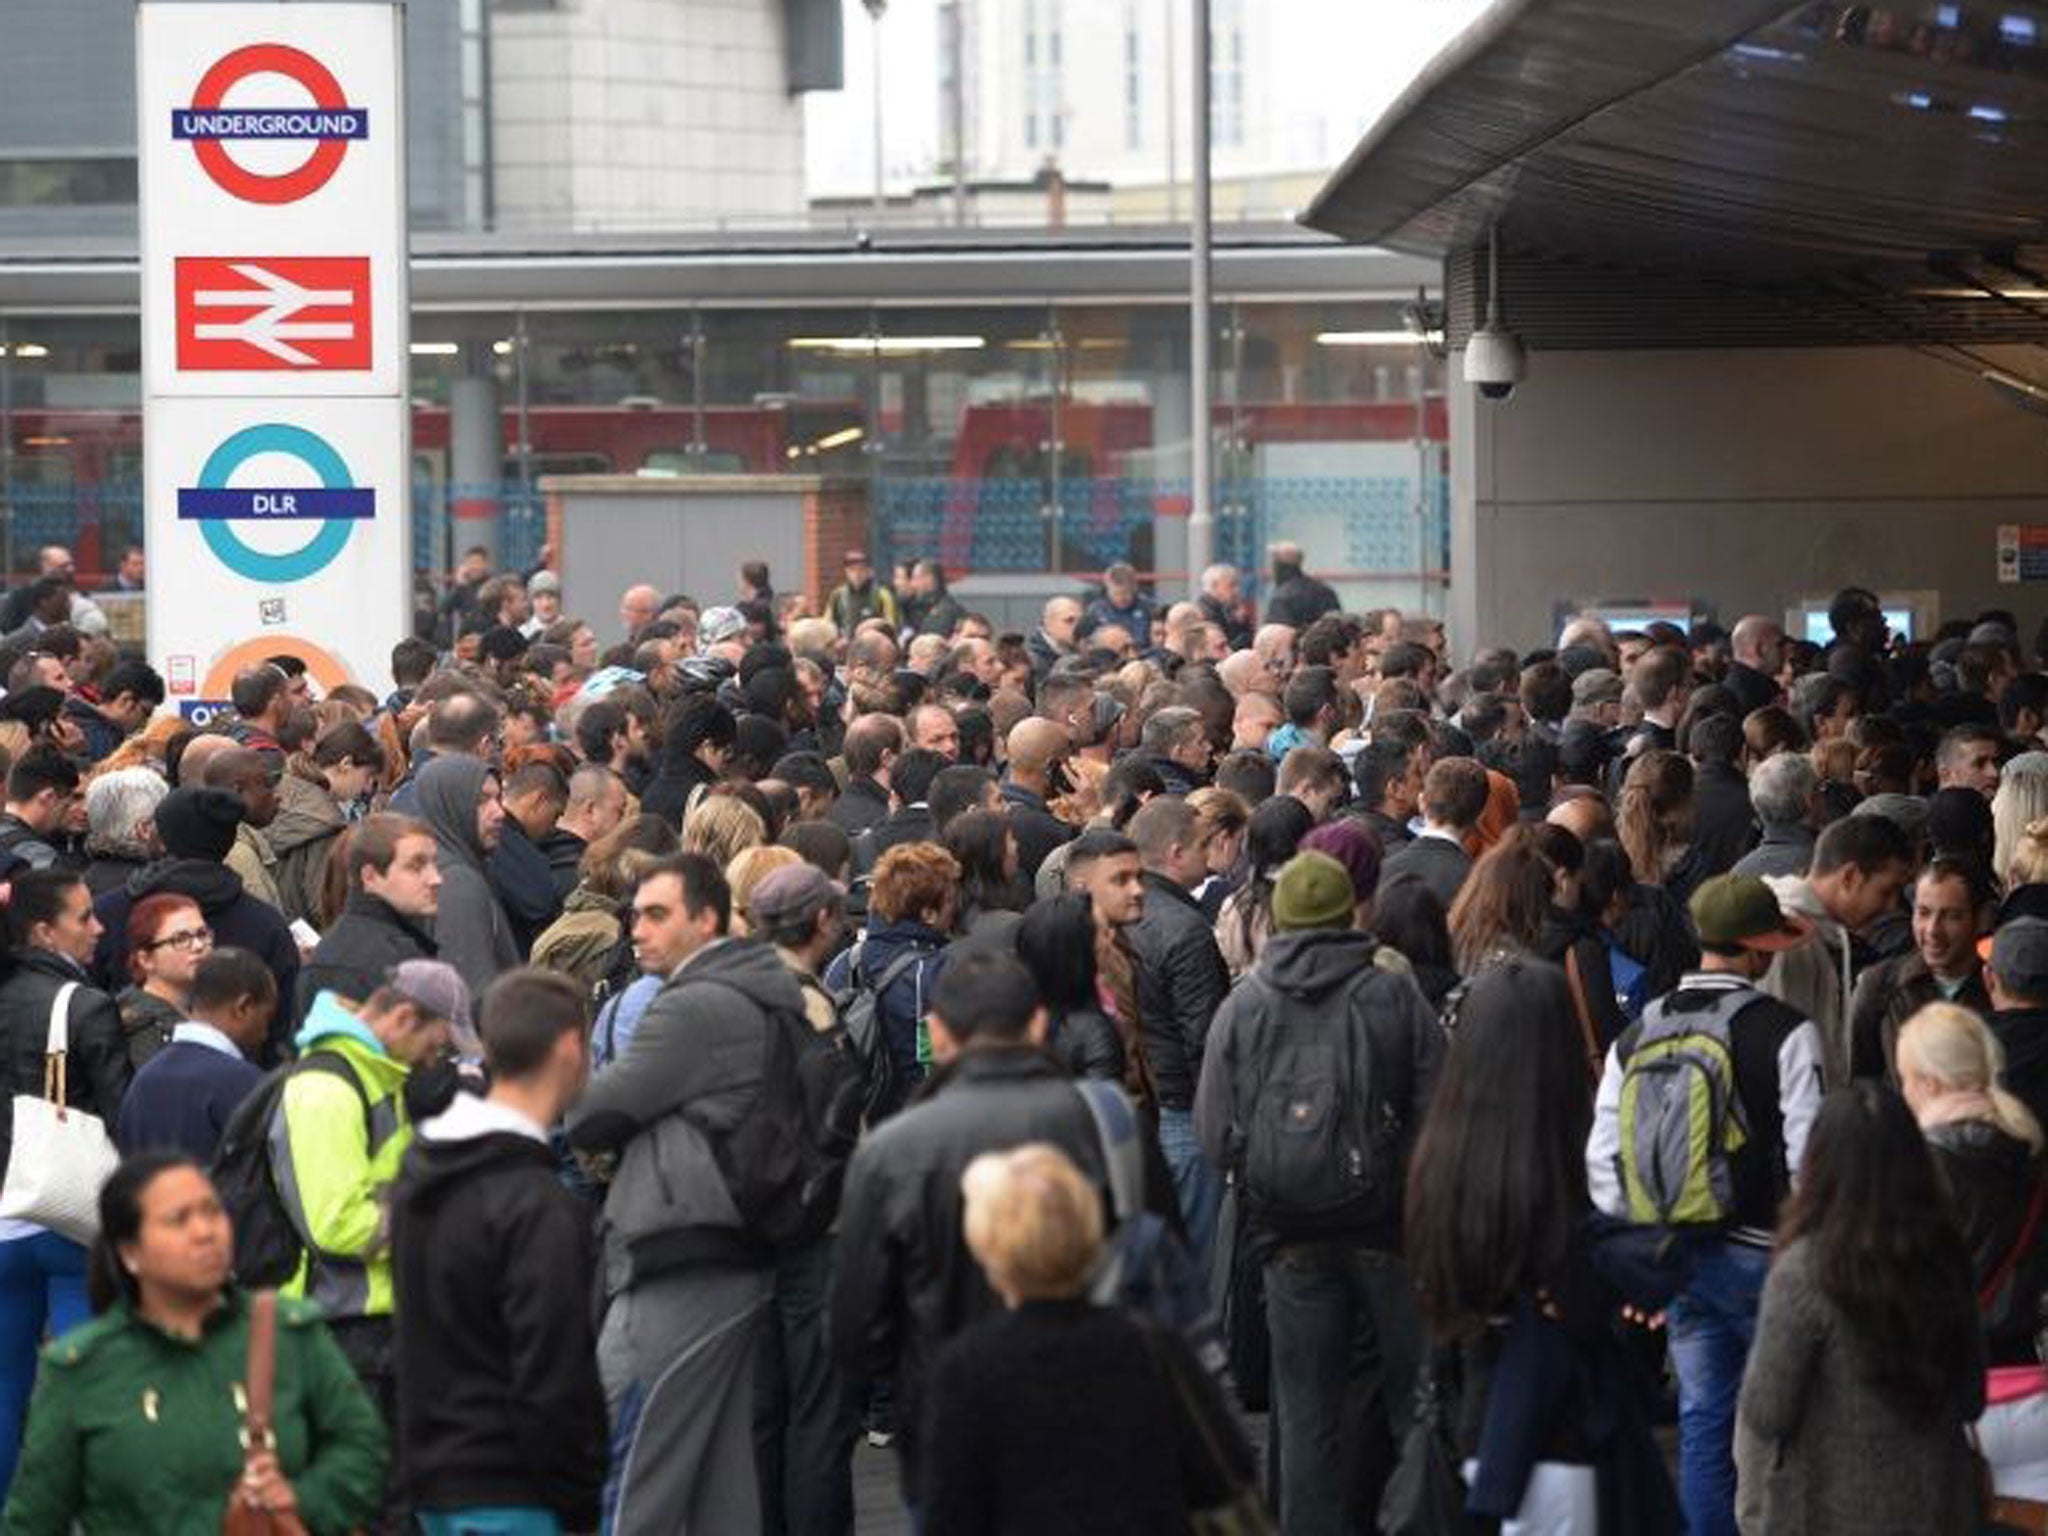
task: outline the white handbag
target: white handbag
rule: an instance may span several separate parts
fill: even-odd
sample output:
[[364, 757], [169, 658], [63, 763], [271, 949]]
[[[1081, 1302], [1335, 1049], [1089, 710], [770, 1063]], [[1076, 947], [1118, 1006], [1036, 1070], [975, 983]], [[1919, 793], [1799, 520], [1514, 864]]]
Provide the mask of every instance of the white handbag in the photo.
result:
[[69, 1005], [79, 983], [62, 984], [51, 1005], [45, 1061], [44, 1095], [15, 1094], [12, 1101], [12, 1139], [0, 1195], [0, 1216], [36, 1223], [84, 1245], [92, 1242], [99, 1232], [98, 1200], [102, 1185], [120, 1160], [101, 1118], [65, 1105]]

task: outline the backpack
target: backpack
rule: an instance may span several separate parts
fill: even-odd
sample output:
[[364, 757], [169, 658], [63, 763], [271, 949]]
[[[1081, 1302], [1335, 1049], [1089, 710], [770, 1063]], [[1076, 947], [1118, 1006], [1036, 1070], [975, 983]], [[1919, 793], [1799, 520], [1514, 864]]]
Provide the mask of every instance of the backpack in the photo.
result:
[[276, 1287], [294, 1278], [310, 1246], [284, 1205], [271, 1162], [270, 1135], [288, 1081], [304, 1072], [322, 1072], [345, 1080], [361, 1103], [367, 1136], [372, 1112], [368, 1096], [347, 1060], [333, 1051], [314, 1051], [267, 1074], [230, 1115], [212, 1159], [210, 1174], [219, 1197], [232, 1222], [235, 1278], [246, 1288]]
[[1116, 1083], [1085, 1078], [1074, 1083], [1094, 1122], [1109, 1182], [1114, 1223], [1090, 1283], [1090, 1299], [1099, 1305], [1119, 1308], [1182, 1336], [1206, 1370], [1219, 1376], [1229, 1361], [1205, 1274], [1185, 1243], [1162, 1217], [1144, 1208], [1141, 1127], [1130, 1101]]
[[[1378, 973], [1369, 969], [1301, 1024], [1282, 1024], [1269, 1007], [1264, 1027], [1251, 1036], [1260, 1054], [1244, 1064], [1243, 1080], [1255, 1095], [1241, 1130], [1240, 1166], [1245, 1209], [1263, 1224], [1285, 1234], [1308, 1234], [1392, 1219], [1401, 1202], [1400, 1118], [1374, 1091], [1368, 1056], [1350, 1006], [1359, 986]], [[1254, 971], [1246, 983], [1265, 999], [1276, 995]]]
[[894, 1102], [897, 1085], [895, 1063], [888, 1049], [880, 1002], [886, 992], [932, 952], [908, 947], [870, 983], [863, 975], [864, 939], [854, 946], [848, 957], [847, 985], [832, 995], [844, 1034], [864, 1077], [862, 1118], [871, 1124]]
[[736, 1210], [751, 1235], [778, 1249], [800, 1247], [826, 1234], [837, 1214], [846, 1168], [860, 1134], [866, 1077], [843, 1026], [819, 1031], [801, 1010], [770, 1009], [768, 1015], [762, 1083], [755, 1101], [730, 1129], [701, 1127]]
[[1728, 1156], [1746, 1142], [1747, 1134], [1736, 1089], [1731, 1037], [1733, 1020], [1757, 995], [1745, 988], [1713, 992], [1708, 1007], [1674, 1009], [1668, 996], [1649, 1005], [1624, 1066], [1619, 1098], [1620, 1170], [1629, 1219], [1639, 1223], [1723, 1224], [1732, 1217], [1735, 1203]]

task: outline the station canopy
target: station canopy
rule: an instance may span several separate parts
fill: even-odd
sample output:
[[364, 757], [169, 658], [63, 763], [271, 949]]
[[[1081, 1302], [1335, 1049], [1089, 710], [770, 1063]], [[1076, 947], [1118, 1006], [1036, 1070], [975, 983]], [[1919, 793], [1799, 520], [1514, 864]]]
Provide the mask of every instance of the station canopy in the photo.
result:
[[1889, 6], [1745, 0], [1496, 0], [1440, 54], [1372, 128], [1315, 199], [1303, 222], [1354, 241], [1447, 258], [1454, 314], [1490, 227], [1500, 231], [1510, 321], [1536, 346], [1697, 345], [1884, 341], [1932, 345], [2048, 341], [2048, 4], [1911, 2]]

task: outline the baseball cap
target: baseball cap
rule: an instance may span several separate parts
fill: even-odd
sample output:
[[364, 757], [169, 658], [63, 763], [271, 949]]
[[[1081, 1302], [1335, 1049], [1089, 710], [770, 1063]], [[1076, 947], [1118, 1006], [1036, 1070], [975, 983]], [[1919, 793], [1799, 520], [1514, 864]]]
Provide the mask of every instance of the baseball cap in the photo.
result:
[[699, 647], [706, 647], [730, 640], [746, 632], [748, 626], [745, 618], [735, 607], [720, 606], [709, 609], [700, 615], [698, 627]]
[[402, 962], [388, 973], [385, 985], [430, 1015], [447, 1020], [459, 1050], [466, 1054], [481, 1053], [482, 1045], [473, 1025], [469, 989], [459, 973], [447, 963], [426, 959], [413, 959]]
[[1591, 668], [1578, 674], [1572, 683], [1572, 697], [1575, 706], [1586, 706], [1619, 701], [1623, 693], [1623, 682], [1617, 673], [1603, 666]]
[[527, 582], [528, 594], [547, 593], [561, 594], [561, 578], [551, 570], [542, 570], [535, 573]]
[[2003, 924], [1993, 937], [1990, 965], [2004, 990], [2019, 997], [2032, 998], [2048, 997], [2048, 920], [2036, 917], [2016, 917]]
[[1354, 919], [1355, 900], [1352, 879], [1344, 865], [1328, 854], [1310, 850], [1296, 855], [1283, 867], [1275, 886], [1272, 903], [1274, 929], [1278, 932], [1349, 927]]
[[1806, 939], [1811, 927], [1803, 920], [1784, 913], [1775, 894], [1761, 878], [1731, 875], [1717, 876], [1701, 884], [1688, 903], [1701, 945], [1710, 948], [1741, 948], [1766, 952], [1786, 950]]
[[749, 916], [757, 923], [777, 927], [809, 921], [835, 902], [844, 902], [846, 889], [809, 863], [799, 863], [774, 870], [755, 887], [748, 901]]

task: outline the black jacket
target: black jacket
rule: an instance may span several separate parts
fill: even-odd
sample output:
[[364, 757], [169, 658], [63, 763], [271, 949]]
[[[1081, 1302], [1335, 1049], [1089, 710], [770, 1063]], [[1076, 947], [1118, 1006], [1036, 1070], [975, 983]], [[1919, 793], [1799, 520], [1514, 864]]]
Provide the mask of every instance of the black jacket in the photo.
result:
[[1338, 611], [1341, 606], [1331, 587], [1304, 574], [1297, 574], [1277, 583], [1268, 598], [1265, 617], [1266, 623], [1290, 625], [1300, 632], [1325, 614]]
[[[1924, 1005], [1943, 1000], [1945, 995], [1918, 950], [1871, 965], [1857, 979], [1851, 1000], [1848, 1026], [1850, 1075], [1884, 1080], [1897, 1086], [1896, 1047], [1898, 1034], [1905, 1022]], [[1993, 1009], [1980, 966], [1952, 1000], [1988, 1019]]]
[[522, 958], [530, 952], [535, 937], [560, 915], [563, 899], [556, 891], [555, 876], [542, 849], [529, 838], [513, 816], [505, 816], [497, 848], [491, 851], [486, 868], [488, 878], [510, 921], [515, 942]]
[[1774, 681], [1740, 661], [1732, 662], [1722, 680], [1722, 684], [1735, 698], [1743, 716], [1776, 703], [1779, 697], [1779, 689]]
[[606, 1462], [606, 1413], [587, 1295], [594, 1259], [584, 1210], [559, 1182], [548, 1144], [496, 1123], [480, 1100], [465, 1097], [420, 1128], [406, 1156], [393, 1201], [396, 1344], [402, 1368], [395, 1439], [406, 1447], [402, 1461], [408, 1500], [417, 1507], [536, 1506], [552, 1510], [567, 1530], [595, 1529]]
[[93, 971], [102, 984], [117, 987], [127, 982], [127, 924], [133, 905], [149, 895], [171, 892], [195, 899], [212, 930], [215, 947], [237, 946], [255, 954], [271, 972], [279, 988], [276, 1008], [271, 1021], [266, 1059], [274, 1061], [282, 1055], [298, 1016], [297, 989], [301, 961], [298, 946], [280, 912], [245, 892], [239, 875], [222, 864], [200, 859], [167, 858], [138, 872], [125, 887], [100, 896], [93, 905], [105, 929], [94, 954]]
[[1407, 825], [1377, 809], [1353, 811], [1354, 819], [1359, 820], [1373, 831], [1380, 841], [1383, 857], [1388, 857], [1413, 843], [1415, 839]]
[[692, 796], [700, 789], [708, 789], [718, 781], [718, 776], [695, 754], [674, 750], [665, 752], [659, 770], [641, 798], [641, 811], [661, 816], [675, 826], [680, 827], [687, 813]]
[[1462, 846], [1445, 838], [1433, 835], [1417, 837], [1387, 857], [1382, 869], [1382, 884], [1404, 875], [1413, 875], [1436, 895], [1448, 912], [1472, 867], [1473, 861]]
[[365, 998], [380, 985], [393, 967], [408, 959], [435, 958], [437, 950], [430, 932], [374, 895], [358, 891], [347, 898], [340, 916], [307, 959], [299, 979], [298, 1008], [302, 1015], [317, 993], [328, 990], [357, 1001]]
[[1211, 928], [1190, 894], [1173, 882], [1149, 870], [1144, 873], [1144, 912], [1128, 933], [1137, 961], [1138, 1005], [1145, 1046], [1163, 1109], [1186, 1110], [1192, 1107], [1210, 1021], [1230, 990], [1230, 977]]
[[1216, 625], [1223, 630], [1232, 650], [1250, 649], [1254, 638], [1253, 630], [1238, 614], [1212, 595], [1204, 592], [1196, 600], [1205, 621]]
[[2043, 1176], [2041, 1164], [2024, 1142], [1989, 1123], [1971, 1120], [1935, 1125], [1925, 1136], [1952, 1195], [1954, 1208], [1971, 1251], [1974, 1282], [1981, 1292], [2003, 1269], [2007, 1276], [1984, 1319], [1990, 1365], [2038, 1364], [2035, 1349], [2039, 1301], [2048, 1285], [2048, 1241], [2043, 1241], [2039, 1224], [2026, 1252], [2011, 1259], [2023, 1234], [2037, 1183]]
[[111, 1135], [122, 1099], [133, 1075], [116, 1005], [106, 993], [95, 988], [83, 969], [63, 956], [33, 948], [22, 953], [0, 984], [0, 1057], [8, 1076], [0, 1104], [0, 1172], [12, 1139], [12, 1103], [14, 1095], [42, 1096], [45, 1090], [45, 1067], [51, 1007], [61, 987], [69, 981], [80, 984], [69, 1003], [64, 1103], [100, 1117]]
[[902, 807], [874, 826], [853, 844], [855, 876], [871, 873], [879, 858], [891, 848], [913, 842], [937, 843], [938, 839], [929, 805], [921, 803]]
[[854, 777], [849, 779], [844, 790], [834, 803], [828, 817], [852, 838], [881, 822], [889, 815], [890, 801], [889, 793], [871, 778]]
[[1987, 1022], [2005, 1052], [2006, 1064], [2002, 1080], [2006, 1089], [2022, 1100], [2040, 1123], [2048, 1126], [2048, 1008], [2021, 1008], [1998, 1011], [1990, 1015]]
[[1614, 987], [1608, 949], [1596, 924], [1579, 914], [1552, 906], [1545, 919], [1537, 950], [1539, 957], [1566, 969], [1568, 957], [1582, 987], [1600, 1050], [1603, 1054], [1628, 1025]]
[[1695, 775], [1695, 824], [1692, 845], [1708, 877], [1725, 873], [1756, 844], [1758, 833], [1746, 781], [1740, 771], [1728, 764], [1710, 760], [1700, 764]]
[[1126, 1071], [1126, 1055], [1116, 1023], [1099, 1007], [1087, 1006], [1051, 1012], [1046, 1047], [1061, 1060], [1074, 1078], [1099, 1078], [1121, 1084]]
[[546, 860], [556, 893], [558, 906], [581, 881], [580, 863], [589, 845], [582, 837], [558, 827], [538, 844], [538, 849]]
[[[915, 1489], [920, 1389], [941, 1344], [1000, 1305], [964, 1242], [959, 1181], [968, 1163], [979, 1153], [1043, 1141], [1060, 1148], [1096, 1185], [1107, 1187], [1104, 1160], [1091, 1113], [1059, 1063], [1036, 1049], [993, 1047], [967, 1051], [932, 1078], [923, 1098], [871, 1133], [853, 1154], [843, 1199], [827, 1331], [840, 1368], [855, 1379], [893, 1380], [897, 1389], [907, 1487]], [[1173, 1209], [1173, 1193], [1155, 1149], [1148, 1155], [1146, 1203], [1164, 1217]]]
[[1035, 880], [1038, 870], [1053, 851], [1075, 838], [1077, 829], [1054, 816], [1041, 796], [1005, 778], [999, 789], [1007, 807], [1011, 830], [1017, 841], [1020, 873], [1027, 879]]
[[1153, 755], [1145, 760], [1160, 776], [1169, 795], [1185, 796], [1204, 786], [1205, 780], [1198, 777], [1182, 764], [1171, 758]]

